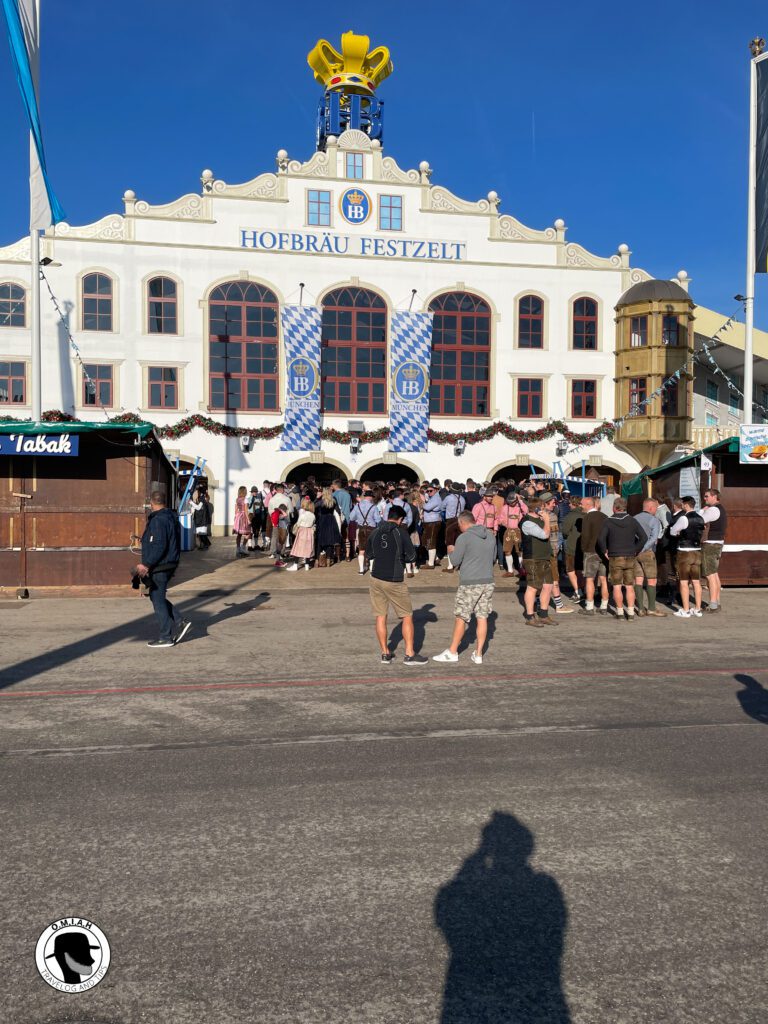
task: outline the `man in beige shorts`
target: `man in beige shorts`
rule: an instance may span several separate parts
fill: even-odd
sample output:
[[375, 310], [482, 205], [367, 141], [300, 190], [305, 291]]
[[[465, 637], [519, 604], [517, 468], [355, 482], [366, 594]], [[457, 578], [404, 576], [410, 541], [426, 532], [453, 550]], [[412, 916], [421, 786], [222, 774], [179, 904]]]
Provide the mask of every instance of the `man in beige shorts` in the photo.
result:
[[404, 666], [420, 666], [428, 663], [428, 659], [414, 652], [414, 626], [411, 600], [404, 577], [406, 564], [415, 561], [416, 553], [409, 535], [402, 525], [406, 513], [400, 505], [390, 505], [387, 520], [376, 527], [368, 538], [365, 549], [365, 555], [371, 566], [369, 589], [372, 607], [376, 622], [376, 633], [381, 649], [381, 665], [391, 665], [396, 657], [389, 649], [387, 622], [388, 611], [391, 605], [402, 624], [402, 631], [405, 648]]

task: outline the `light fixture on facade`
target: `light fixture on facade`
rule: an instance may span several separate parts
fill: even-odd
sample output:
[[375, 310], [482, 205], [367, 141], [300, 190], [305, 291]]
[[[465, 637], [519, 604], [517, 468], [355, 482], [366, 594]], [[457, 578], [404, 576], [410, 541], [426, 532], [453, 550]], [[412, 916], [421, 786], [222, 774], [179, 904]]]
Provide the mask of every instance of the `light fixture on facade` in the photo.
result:
[[561, 457], [566, 455], [568, 451], [568, 444], [565, 440], [561, 440], [556, 443], [555, 451], [556, 457]]
[[252, 437], [249, 435], [241, 435], [239, 439], [240, 447], [242, 452], [247, 453], [251, 450], [252, 442]]
[[457, 456], [463, 455], [466, 447], [466, 442], [464, 438], [458, 438], [454, 445], [454, 455]]

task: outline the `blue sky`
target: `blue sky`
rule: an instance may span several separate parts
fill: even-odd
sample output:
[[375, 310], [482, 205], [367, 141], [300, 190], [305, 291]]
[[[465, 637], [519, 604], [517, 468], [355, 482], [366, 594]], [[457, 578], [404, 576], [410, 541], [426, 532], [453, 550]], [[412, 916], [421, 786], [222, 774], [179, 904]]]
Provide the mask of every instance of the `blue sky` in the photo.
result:
[[[126, 187], [151, 202], [165, 202], [199, 187], [199, 172], [206, 167], [233, 184], [272, 169], [277, 148], [303, 159], [313, 152], [315, 109], [319, 90], [306, 63], [306, 53], [320, 36], [337, 45], [341, 32], [351, 28], [390, 48], [396, 71], [378, 90], [385, 103], [385, 150], [407, 168], [429, 159], [437, 181], [465, 198], [479, 198], [494, 188], [502, 198], [501, 210], [536, 228], [564, 217], [569, 238], [604, 256], [624, 241], [631, 245], [633, 263], [662, 278], [687, 269], [695, 300], [730, 315], [744, 286], [749, 39], [768, 32], [768, 7], [753, 0], [726, 5], [719, 0], [649, 0], [638, 6], [603, 0], [476, 4], [447, 1], [425, 4], [391, 0], [378, 6], [306, 2], [260, 5], [243, 1], [135, 0], [129, 5], [93, 0], [60, 3], [42, 0], [42, 112], [49, 171], [70, 223], [88, 223], [121, 208]], [[0, 126], [4, 169], [0, 208], [0, 246], [27, 233], [27, 134], [7, 44], [0, 46]], [[768, 328], [768, 287], [764, 275], [758, 279], [756, 323]]]

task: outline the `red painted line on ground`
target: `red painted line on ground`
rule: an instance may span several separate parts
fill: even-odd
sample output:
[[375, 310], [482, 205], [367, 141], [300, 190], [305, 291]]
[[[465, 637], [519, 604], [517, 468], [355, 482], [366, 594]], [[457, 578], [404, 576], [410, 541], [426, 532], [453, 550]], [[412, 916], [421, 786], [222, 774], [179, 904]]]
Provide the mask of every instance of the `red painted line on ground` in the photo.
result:
[[[77, 696], [114, 695], [176, 692], [197, 692], [233, 689], [267, 689], [276, 688], [372, 685], [407, 682], [404, 678], [387, 678], [384, 676], [348, 679], [280, 680], [268, 682], [244, 682], [169, 684], [153, 686], [119, 687], [40, 691], [0, 691], [0, 698], [70, 697]], [[615, 672], [600, 677], [618, 680], [637, 678], [701, 677], [701, 676], [768, 673], [768, 667], [746, 668], [737, 667], [717, 669], [702, 668]], [[589, 678], [589, 671], [577, 673], [546, 673], [518, 675], [478, 675], [478, 681], [489, 682], [532, 682]], [[472, 676], [421, 676], [414, 674], [413, 681], [450, 682], [471, 680]]]

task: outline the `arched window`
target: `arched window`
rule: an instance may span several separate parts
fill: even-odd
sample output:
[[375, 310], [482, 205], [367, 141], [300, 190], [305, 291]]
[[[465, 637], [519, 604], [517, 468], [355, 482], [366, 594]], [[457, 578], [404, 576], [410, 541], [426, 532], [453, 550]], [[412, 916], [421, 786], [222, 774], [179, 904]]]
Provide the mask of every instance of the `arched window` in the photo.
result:
[[9, 282], [1, 282], [0, 287], [0, 327], [26, 327], [26, 294], [23, 287]]
[[597, 335], [598, 311], [597, 302], [592, 298], [582, 297], [575, 300], [573, 306], [572, 347], [577, 350], [597, 350]]
[[321, 370], [323, 411], [330, 413], [384, 413], [386, 409], [386, 347], [387, 313], [383, 299], [375, 293], [361, 288], [341, 288], [330, 293], [323, 299], [322, 326], [322, 359]]
[[486, 302], [474, 295], [461, 292], [450, 292], [439, 296], [430, 303], [430, 310], [434, 312], [430, 396], [430, 413], [438, 415], [488, 416], [490, 411], [489, 396], [490, 364], [490, 310]]
[[274, 293], [263, 286], [245, 281], [232, 281], [217, 287], [211, 292], [209, 309], [210, 405], [212, 409], [233, 410], [278, 410], [278, 302]]
[[148, 331], [152, 334], [177, 334], [177, 285], [172, 279], [160, 276], [152, 279], [147, 284]]
[[112, 332], [113, 328], [113, 281], [108, 275], [101, 273], [91, 273], [84, 276], [82, 280], [82, 330], [87, 331]]
[[543, 328], [544, 310], [543, 301], [538, 295], [527, 295], [520, 298], [518, 305], [518, 348], [543, 348]]

